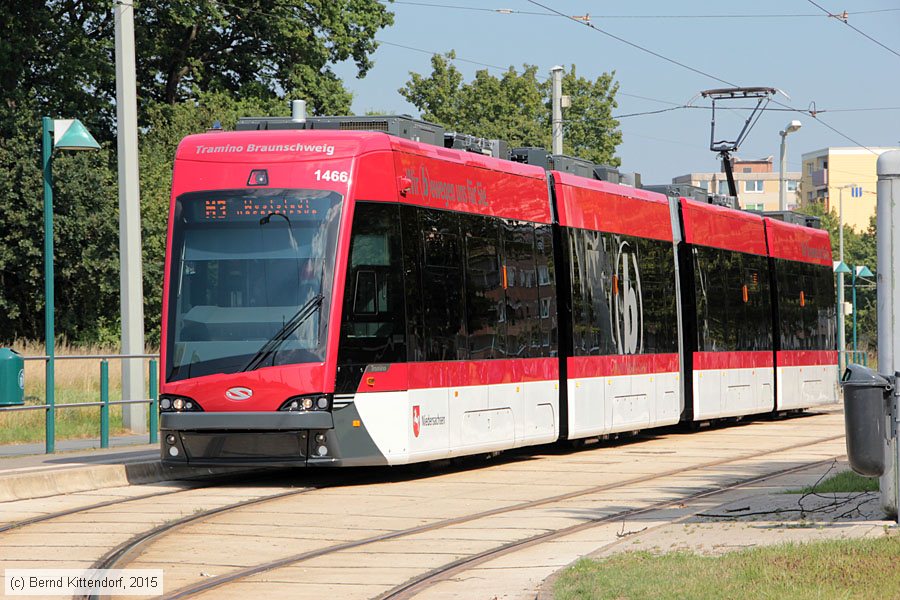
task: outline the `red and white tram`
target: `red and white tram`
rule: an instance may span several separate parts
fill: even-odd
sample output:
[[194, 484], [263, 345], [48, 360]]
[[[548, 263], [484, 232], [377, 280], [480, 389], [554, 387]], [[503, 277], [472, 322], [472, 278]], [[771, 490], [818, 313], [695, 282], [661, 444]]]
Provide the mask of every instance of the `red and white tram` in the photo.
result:
[[[446, 146], [440, 128], [403, 118], [376, 119], [324, 118], [302, 122], [275, 118], [244, 121], [235, 132], [212, 132], [186, 137], [178, 148], [174, 172], [163, 301], [160, 419], [162, 459], [169, 464], [208, 465], [267, 464], [318, 466], [404, 464], [694, 421], [803, 408], [835, 400], [834, 298], [827, 233], [721, 207]], [[404, 137], [364, 129], [407, 130]]]

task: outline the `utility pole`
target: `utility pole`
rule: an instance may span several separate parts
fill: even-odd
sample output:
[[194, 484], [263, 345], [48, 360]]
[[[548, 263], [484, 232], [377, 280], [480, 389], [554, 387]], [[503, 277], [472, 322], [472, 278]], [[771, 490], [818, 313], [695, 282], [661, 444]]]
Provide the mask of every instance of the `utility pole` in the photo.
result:
[[[900, 151], [887, 151], [877, 159], [877, 269], [876, 273], [877, 289], [877, 343], [879, 372], [890, 377], [900, 370], [900, 292], [896, 269], [900, 268]], [[900, 520], [900, 445], [897, 434], [900, 417], [897, 390], [893, 390], [891, 401], [888, 438], [886, 442], [886, 469], [880, 480], [880, 489], [883, 508]]]
[[[121, 341], [121, 354], [144, 354], [144, 343], [141, 230], [138, 158], [136, 84], [133, 7], [132, 0], [116, 0], [115, 5], [115, 32], [117, 135], [119, 199]], [[143, 358], [122, 359], [122, 400], [140, 400], [146, 398], [143, 373]], [[145, 404], [124, 404], [123, 409], [123, 426], [139, 433], [147, 432], [146, 409]]]
[[563, 154], [563, 132], [562, 109], [563, 100], [562, 93], [562, 75], [564, 70], [562, 66], [555, 66], [551, 68], [551, 83], [552, 135], [552, 154]]

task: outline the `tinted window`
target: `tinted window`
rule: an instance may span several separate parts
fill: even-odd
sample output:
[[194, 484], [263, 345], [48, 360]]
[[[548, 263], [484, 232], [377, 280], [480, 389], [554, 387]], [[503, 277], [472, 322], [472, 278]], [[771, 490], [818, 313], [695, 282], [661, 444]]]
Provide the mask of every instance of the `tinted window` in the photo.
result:
[[424, 251], [422, 274], [423, 325], [425, 346], [424, 359], [428, 361], [439, 361], [463, 359], [468, 358], [465, 323], [466, 319], [463, 292], [464, 265], [460, 240], [459, 216], [453, 213], [421, 209], [418, 213], [419, 221], [419, 233]]
[[678, 347], [675, 296], [674, 253], [671, 243], [592, 231], [568, 230], [571, 259], [573, 339], [575, 355], [643, 354], [676, 352]]
[[775, 265], [776, 296], [778, 304], [779, 324], [778, 340], [780, 350], [833, 350], [836, 346], [836, 315], [834, 277], [830, 267], [779, 259], [774, 261]]
[[541, 356], [540, 344], [541, 330], [538, 278], [535, 260], [534, 226], [530, 223], [511, 222], [504, 225], [504, 241], [503, 245], [506, 292], [506, 303], [505, 312], [507, 335], [507, 356], [519, 358], [535, 356]]
[[505, 355], [505, 297], [499, 259], [499, 220], [477, 216], [461, 216], [464, 223], [466, 254], [466, 304], [469, 359], [476, 360], [500, 357]]
[[176, 198], [173, 216], [169, 297], [169, 325], [167, 335], [166, 380], [171, 381], [217, 373], [234, 373], [249, 368], [324, 361], [328, 309], [330, 300], [341, 197], [330, 191], [262, 189], [188, 193]]
[[558, 355], [559, 333], [556, 298], [556, 280], [552, 229], [550, 225], [535, 225], [535, 260], [538, 289], [540, 326], [534, 329], [535, 342], [540, 345], [540, 353], [533, 352], [532, 356], [554, 356]]
[[697, 334], [697, 350], [706, 352], [772, 350], [772, 314], [767, 262], [765, 257], [705, 247], [692, 247], [694, 262]]
[[351, 236], [349, 266], [346, 277], [338, 361], [338, 382], [342, 392], [354, 390], [359, 375], [367, 364], [401, 362], [406, 360], [404, 285], [402, 266], [399, 209], [397, 205], [361, 202], [356, 205]]

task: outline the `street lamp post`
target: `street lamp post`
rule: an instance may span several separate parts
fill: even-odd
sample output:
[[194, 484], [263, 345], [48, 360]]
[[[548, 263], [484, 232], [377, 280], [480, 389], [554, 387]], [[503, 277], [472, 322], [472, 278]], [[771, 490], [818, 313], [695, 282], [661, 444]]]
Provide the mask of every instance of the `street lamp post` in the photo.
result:
[[837, 317], [838, 339], [838, 365], [840, 370], [845, 362], [844, 317], [843, 280], [844, 274], [851, 272], [847, 265], [841, 260], [834, 263], [834, 270], [837, 275], [838, 282], [837, 299]]
[[850, 272], [844, 261], [844, 242], [843, 219], [843, 193], [844, 189], [859, 187], [855, 184], [848, 184], [838, 187], [839, 193], [839, 263], [843, 265], [843, 269], [837, 269], [838, 277], [838, 342], [839, 358], [845, 356], [846, 348], [843, 307], [844, 297], [844, 274]]
[[47, 358], [45, 373], [45, 403], [47, 407], [45, 425], [46, 430], [45, 447], [47, 453], [53, 453], [55, 449], [55, 363], [54, 282], [53, 247], [52, 157], [54, 149], [65, 150], [96, 150], [100, 148], [98, 144], [87, 130], [78, 120], [54, 120], [48, 117], [42, 117], [42, 160], [43, 182], [44, 249], [45, 298], [45, 350]]
[[788, 134], [798, 131], [802, 125], [799, 120], [793, 120], [778, 134], [781, 136], [780, 155], [779, 199], [779, 211], [787, 211], [785, 183], [786, 173], [786, 138]]
[[856, 288], [857, 277], [873, 277], [874, 275], [868, 267], [864, 265], [860, 266], [855, 266], [852, 270], [852, 309], [853, 313], [852, 320], [852, 338], [854, 359], [856, 359], [856, 354], [858, 350], [857, 343], [857, 311]]

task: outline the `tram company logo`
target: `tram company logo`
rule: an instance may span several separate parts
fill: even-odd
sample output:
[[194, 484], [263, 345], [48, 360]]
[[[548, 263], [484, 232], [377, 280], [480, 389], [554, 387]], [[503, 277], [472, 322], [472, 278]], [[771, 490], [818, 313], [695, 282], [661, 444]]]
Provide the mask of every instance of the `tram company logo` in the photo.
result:
[[634, 354], [642, 352], [643, 340], [643, 304], [640, 273], [636, 250], [628, 241], [621, 241], [616, 254], [613, 282], [609, 291], [609, 301], [612, 337], [619, 354]]
[[418, 437], [420, 433], [421, 423], [420, 405], [414, 405], [412, 408], [412, 423], [414, 436]]
[[228, 389], [225, 393], [226, 398], [235, 401], [241, 401], [246, 400], [252, 397], [253, 393], [251, 389], [244, 387], [235, 387]]

